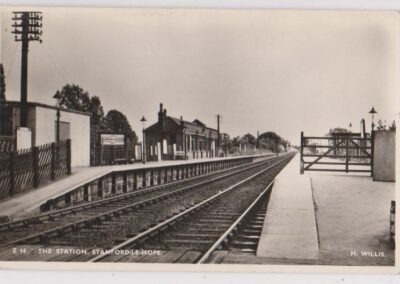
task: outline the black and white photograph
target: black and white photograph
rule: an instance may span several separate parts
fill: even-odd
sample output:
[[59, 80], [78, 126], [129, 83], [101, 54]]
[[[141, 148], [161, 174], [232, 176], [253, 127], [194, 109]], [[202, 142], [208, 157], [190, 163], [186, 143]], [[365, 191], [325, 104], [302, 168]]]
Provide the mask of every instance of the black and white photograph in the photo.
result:
[[352, 267], [395, 268], [396, 221], [396, 130], [399, 112], [400, 44], [399, 13], [386, 11], [194, 9], [1, 7], [0, 17], [0, 266], [39, 263], [79, 264], [80, 268], [123, 264], [126, 270], [163, 263], [171, 271], [205, 269], [267, 270], [273, 267]]

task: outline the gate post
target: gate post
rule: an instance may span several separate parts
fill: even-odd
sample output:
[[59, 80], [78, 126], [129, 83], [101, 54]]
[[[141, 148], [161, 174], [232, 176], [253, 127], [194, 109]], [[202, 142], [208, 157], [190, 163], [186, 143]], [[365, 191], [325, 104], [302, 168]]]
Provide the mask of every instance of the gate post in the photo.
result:
[[128, 191], [128, 175], [127, 171], [124, 171], [123, 174], [123, 178], [122, 191], [123, 193], [127, 193]]
[[[71, 140], [69, 139], [66, 140], [67, 152], [67, 174], [70, 175], [71, 175], [72, 171], [71, 170], [71, 162], [72, 158], [71, 151]], [[60, 147], [60, 145], [56, 145], [59, 147]]]
[[304, 174], [304, 169], [303, 152], [303, 148], [304, 134], [302, 130], [301, 132], [301, 140], [300, 147], [301, 145], [300, 154], [300, 174]]
[[371, 175], [374, 181], [374, 176], [373, 172], [374, 168], [374, 146], [375, 142], [374, 144], [375, 137], [373, 129], [371, 132], [371, 157], [370, 161], [371, 165]]
[[14, 193], [15, 189], [15, 159], [16, 153], [15, 151], [11, 151], [9, 157], [9, 167], [10, 185], [9, 194], [11, 197]]
[[56, 155], [55, 147], [55, 143], [53, 143], [55, 142], [51, 143], [51, 180], [55, 180], [55, 153]]
[[39, 154], [38, 147], [36, 146], [32, 148], [33, 167], [33, 185], [36, 189], [39, 185]]
[[117, 192], [116, 187], [116, 174], [117, 173], [113, 172], [111, 174], [111, 193], [114, 194]]
[[348, 148], [349, 144], [348, 146], [349, 139], [348, 138], [345, 138], [346, 140], [345, 139], [346, 143], [345, 142], [346, 149], [346, 163], [345, 167], [346, 173], [348, 173], [349, 163], [349, 146]]

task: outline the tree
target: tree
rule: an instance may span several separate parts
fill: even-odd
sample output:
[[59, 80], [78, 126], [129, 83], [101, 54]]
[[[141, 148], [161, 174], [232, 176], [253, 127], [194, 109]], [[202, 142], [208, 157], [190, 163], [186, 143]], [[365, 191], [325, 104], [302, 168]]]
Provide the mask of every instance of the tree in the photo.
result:
[[258, 144], [260, 148], [269, 149], [274, 152], [279, 152], [281, 147], [285, 148], [285, 140], [274, 132], [266, 132], [259, 135], [258, 140]]
[[393, 122], [389, 125], [387, 125], [387, 121], [386, 120], [384, 121], [380, 120], [378, 121], [377, 130], [380, 131], [394, 131], [396, 130], [396, 126], [395, 121], [391, 121]]
[[331, 128], [326, 136], [332, 136], [333, 133], [350, 133], [352, 132], [344, 128], [338, 127], [334, 128]]
[[232, 141], [232, 146], [235, 147], [239, 147], [241, 139], [239, 136], [237, 136], [233, 138]]
[[3, 64], [0, 64], [0, 102], [2, 101], [6, 101], [5, 92], [6, 90], [5, 77]]
[[105, 118], [105, 122], [106, 128], [108, 131], [113, 132], [124, 133], [129, 141], [133, 143], [137, 143], [137, 136], [135, 132], [133, 131], [131, 126], [128, 120], [125, 115], [117, 110], [110, 110], [107, 114]]
[[91, 155], [92, 163], [96, 164], [96, 152], [95, 148], [100, 144], [99, 137], [100, 132], [106, 131], [111, 132], [118, 132], [125, 133], [128, 141], [132, 147], [137, 141], [137, 137], [125, 115], [117, 110], [112, 110], [108, 112], [106, 117], [104, 117], [104, 110], [99, 97], [97, 96], [90, 96], [88, 92], [83, 89], [79, 86], [74, 84], [66, 84], [61, 90], [57, 90], [56, 94], [60, 95], [60, 107], [71, 110], [86, 112], [90, 113], [90, 127]]
[[254, 148], [256, 144], [256, 139], [252, 134], [248, 133], [244, 135], [241, 140], [242, 140], [243, 143], [246, 143], [253, 146]]
[[90, 98], [90, 101], [88, 111], [89, 112], [91, 113], [91, 119], [93, 124], [95, 125], [99, 125], [101, 127], [99, 128], [104, 128], [104, 111], [102, 106], [101, 105], [100, 97], [94, 96]]
[[387, 125], [386, 126], [386, 121], [382, 122], [384, 121], [380, 120], [378, 121], [377, 130], [380, 131], [386, 131]]
[[396, 124], [394, 120], [393, 120], [391, 125], [389, 127], [390, 132], [391, 131], [395, 131], [396, 129]]
[[89, 112], [91, 100], [90, 101], [89, 93], [77, 85], [71, 84], [73, 85], [67, 84], [61, 90], [57, 90], [56, 94], [60, 95], [60, 106], [67, 109], [85, 112]]
[[66, 84], [61, 90], [57, 90], [56, 94], [60, 95], [60, 107], [71, 110], [86, 112], [90, 113], [90, 131], [91, 159], [93, 164], [95, 158], [95, 146], [98, 142], [99, 133], [104, 127], [104, 111], [100, 99], [96, 96], [90, 97], [89, 93], [81, 88], [80, 86], [73, 84]]
[[[68, 109], [73, 110], [90, 113], [91, 116], [90, 121], [91, 126], [91, 130], [96, 130], [96, 132], [104, 128], [104, 111], [100, 99], [96, 96], [90, 97], [88, 92], [83, 89], [77, 85], [71, 84], [73, 85], [67, 84], [61, 90], [57, 90], [56, 94], [60, 95], [60, 107]], [[92, 133], [94, 135], [98, 133]]]

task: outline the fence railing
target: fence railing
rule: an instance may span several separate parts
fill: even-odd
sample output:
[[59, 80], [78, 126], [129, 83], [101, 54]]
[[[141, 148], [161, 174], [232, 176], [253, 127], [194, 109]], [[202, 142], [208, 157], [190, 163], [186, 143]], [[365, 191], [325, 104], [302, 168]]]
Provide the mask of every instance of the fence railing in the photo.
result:
[[119, 164], [132, 163], [135, 159], [135, 155], [134, 148], [123, 145], [119, 146], [96, 146], [94, 150], [95, 156], [92, 162], [92, 166], [109, 165]]
[[[373, 139], [369, 138], [356, 137], [352, 136], [335, 136], [337, 137], [327, 136], [320, 137], [314, 136], [305, 137], [303, 132], [301, 132], [300, 165], [300, 173], [302, 174], [306, 171], [324, 171], [347, 172], [367, 172], [372, 173], [373, 157], [373, 147], [374, 149]], [[324, 165], [321, 167], [315, 167], [320, 165]]]
[[13, 136], [0, 136], [0, 153], [8, 152], [13, 151], [14, 151], [15, 147], [15, 137]]
[[71, 174], [71, 141], [67, 140], [59, 143], [55, 143], [47, 144], [23, 150], [0, 153], [0, 199], [25, 191], [32, 188], [37, 188], [39, 185], [54, 179], [59, 176], [67, 174]]

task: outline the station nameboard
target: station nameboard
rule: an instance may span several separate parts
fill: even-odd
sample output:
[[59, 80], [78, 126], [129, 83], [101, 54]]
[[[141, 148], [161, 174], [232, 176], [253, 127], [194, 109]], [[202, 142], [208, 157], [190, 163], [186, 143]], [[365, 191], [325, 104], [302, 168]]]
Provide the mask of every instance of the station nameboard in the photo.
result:
[[125, 145], [125, 135], [123, 134], [101, 134], [100, 139], [101, 137], [101, 144], [104, 145]]

